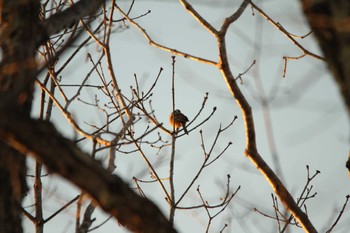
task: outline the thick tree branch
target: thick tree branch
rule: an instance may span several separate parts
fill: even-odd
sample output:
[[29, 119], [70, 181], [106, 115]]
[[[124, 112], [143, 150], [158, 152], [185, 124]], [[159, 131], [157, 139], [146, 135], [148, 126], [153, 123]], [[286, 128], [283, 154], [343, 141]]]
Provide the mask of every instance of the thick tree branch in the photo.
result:
[[[231, 93], [234, 97], [238, 105], [240, 106], [244, 120], [246, 131], [246, 147], [245, 154], [255, 165], [259, 171], [263, 174], [282, 202], [288, 209], [302, 226], [306, 232], [317, 232], [305, 213], [301, 210], [295, 202], [293, 198], [279, 178], [264, 160], [259, 153], [257, 149], [256, 142], [255, 128], [254, 123], [252, 110], [250, 105], [247, 101], [243, 94], [240, 90], [229, 68], [228, 63], [224, 62], [220, 69], [220, 70]], [[224, 41], [220, 41], [219, 45], [223, 48], [220, 50], [226, 50], [224, 45]], [[223, 60], [227, 60], [226, 54], [222, 52], [221, 54]]]
[[57, 33], [65, 29], [70, 27], [86, 16], [91, 15], [99, 9], [101, 5], [105, 3], [105, 0], [81, 0], [70, 7], [63, 11], [55, 14], [51, 16], [43, 22], [43, 29], [45, 34], [43, 40], [47, 39], [48, 37]]
[[75, 144], [69, 140], [62, 137], [56, 130], [51, 123], [39, 120], [32, 120], [28, 118], [24, 118], [12, 111], [0, 116], [0, 139], [12, 147], [24, 154], [30, 155], [47, 166], [50, 171], [57, 173], [66, 178], [87, 193], [107, 212], [116, 218], [120, 223], [135, 232], [164, 233], [176, 232], [171, 226], [167, 220], [157, 207], [151, 202], [146, 199], [140, 197], [131, 190], [119, 177], [112, 175], [95, 160], [77, 148]]

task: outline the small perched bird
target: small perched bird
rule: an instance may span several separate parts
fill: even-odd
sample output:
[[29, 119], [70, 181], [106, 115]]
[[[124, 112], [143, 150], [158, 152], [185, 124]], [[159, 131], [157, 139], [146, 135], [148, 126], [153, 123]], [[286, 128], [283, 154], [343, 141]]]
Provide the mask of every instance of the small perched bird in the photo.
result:
[[177, 132], [180, 127], [183, 127], [185, 133], [188, 134], [187, 128], [186, 127], [186, 123], [189, 121], [187, 117], [183, 114], [182, 114], [180, 110], [176, 109], [170, 116], [169, 119], [170, 125], [175, 128], [175, 129]]

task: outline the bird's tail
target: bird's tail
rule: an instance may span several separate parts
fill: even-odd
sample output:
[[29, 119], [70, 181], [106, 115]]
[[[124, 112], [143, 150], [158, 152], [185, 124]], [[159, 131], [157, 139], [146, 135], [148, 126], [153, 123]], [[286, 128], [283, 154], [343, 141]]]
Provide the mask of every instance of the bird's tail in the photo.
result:
[[185, 125], [183, 125], [184, 132], [188, 135], [189, 134]]

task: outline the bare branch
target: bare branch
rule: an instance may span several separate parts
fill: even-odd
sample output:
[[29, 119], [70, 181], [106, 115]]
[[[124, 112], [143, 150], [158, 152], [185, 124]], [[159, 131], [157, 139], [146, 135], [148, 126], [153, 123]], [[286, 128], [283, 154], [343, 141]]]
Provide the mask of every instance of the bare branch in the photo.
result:
[[122, 15], [133, 25], [141, 31], [148, 41], [150, 45], [171, 53], [175, 55], [181, 56], [187, 58], [207, 64], [213, 65], [216, 66], [217, 64], [216, 62], [206, 59], [196, 56], [183, 52], [177, 50], [160, 44], [151, 39], [151, 38], [148, 34], [144, 28], [143, 28], [137, 23], [127, 15], [116, 5], [115, 6]]
[[77, 200], [79, 199], [80, 195], [77, 196], [63, 206], [51, 215], [46, 219], [45, 218], [44, 223], [46, 223], [56, 216], [62, 211], [64, 210], [73, 203]]
[[347, 195], [346, 198], [346, 200], [335, 221], [332, 225], [329, 230], [326, 231], [326, 233], [329, 233], [333, 231], [334, 227], [335, 227], [342, 216], [349, 200], [350, 196], [350, 195]]
[[101, 5], [106, 1], [104, 0], [81, 0], [65, 10], [55, 14], [51, 16], [51, 17], [44, 21], [43, 26], [45, 32], [45, 36], [48, 37], [70, 27], [76, 23], [82, 18], [86, 16], [91, 15], [99, 9]]
[[190, 4], [185, 0], [179, 0], [180, 2], [185, 8], [188, 12], [190, 12], [193, 17], [200, 23], [201, 23], [204, 28], [205, 28], [214, 35], [218, 33], [218, 31], [206, 20], [195, 10], [194, 9], [191, 4]]

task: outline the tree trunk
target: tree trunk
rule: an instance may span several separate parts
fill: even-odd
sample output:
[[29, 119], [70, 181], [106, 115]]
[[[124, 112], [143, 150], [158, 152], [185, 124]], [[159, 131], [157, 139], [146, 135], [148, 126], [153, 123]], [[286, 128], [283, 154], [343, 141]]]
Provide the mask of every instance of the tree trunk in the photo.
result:
[[350, 118], [350, 67], [349, 63], [350, 59], [350, 0], [301, 0], [302, 5], [305, 15], [308, 20], [313, 32], [317, 39], [327, 61], [329, 67], [338, 85]]
[[20, 206], [22, 198], [26, 191], [25, 174], [25, 157], [19, 154], [15, 151], [4, 144], [0, 144], [0, 200], [0, 232], [9, 233], [7, 232], [16, 233], [22, 233], [21, 223], [21, 219]]
[[[36, 40], [35, 36], [38, 23], [39, 1], [32, 0], [12, 1], [0, 1], [0, 19], [1, 23], [0, 28], [0, 43], [2, 59], [0, 66], [0, 109], [1, 115], [10, 111], [15, 111], [24, 117], [29, 117], [33, 92], [33, 81], [36, 77], [35, 53], [36, 49]], [[0, 232], [10, 232], [17, 233], [22, 232], [20, 207], [23, 197], [27, 191], [25, 177], [26, 179], [26, 170], [25, 157], [13, 149], [3, 142], [0, 142], [0, 224]], [[15, 124], [18, 122], [11, 122]]]

